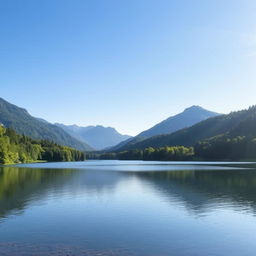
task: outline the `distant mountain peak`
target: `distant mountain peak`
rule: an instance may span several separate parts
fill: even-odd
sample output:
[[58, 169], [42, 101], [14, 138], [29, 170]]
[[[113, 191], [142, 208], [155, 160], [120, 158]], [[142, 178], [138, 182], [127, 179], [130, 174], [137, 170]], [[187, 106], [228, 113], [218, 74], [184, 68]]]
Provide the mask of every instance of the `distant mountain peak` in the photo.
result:
[[126, 146], [128, 146], [139, 142], [154, 136], [164, 135], [166, 134], [170, 134], [184, 128], [186, 128], [212, 117], [219, 115], [220, 114], [205, 109], [200, 106], [194, 105], [192, 106], [187, 108], [182, 112], [176, 115], [170, 117], [157, 124], [149, 129], [142, 132], [134, 138], [130, 140], [129, 141], [128, 139], [126, 144], [123, 143], [118, 146], [117, 145], [119, 151], [120, 147], [122, 150], [126, 150]]
[[86, 127], [75, 125], [73, 125], [55, 124], [65, 130], [68, 133], [72, 136], [82, 141], [87, 143], [97, 150], [101, 150], [107, 148], [112, 147], [130, 138], [132, 137], [128, 135], [123, 135], [118, 132], [115, 128], [111, 127], [105, 127], [101, 125], [91, 126], [84, 126]]
[[185, 109], [184, 112], [191, 111], [200, 110], [204, 110], [208, 111], [202, 107], [198, 105], [192, 105], [192, 106]]
[[172, 116], [161, 122], [157, 124], [148, 130], [147, 130], [143, 132], [138, 136], [142, 135], [145, 137], [149, 137], [158, 135], [171, 133], [176, 131], [193, 125], [210, 117], [216, 116], [220, 114], [205, 109], [200, 106], [194, 105], [185, 109], [183, 112], [176, 115]]

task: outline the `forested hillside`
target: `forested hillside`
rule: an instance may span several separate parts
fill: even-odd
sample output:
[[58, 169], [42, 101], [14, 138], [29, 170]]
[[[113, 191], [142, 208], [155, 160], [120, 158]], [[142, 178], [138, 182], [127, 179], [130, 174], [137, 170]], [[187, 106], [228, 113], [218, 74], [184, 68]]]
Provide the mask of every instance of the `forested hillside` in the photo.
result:
[[246, 110], [239, 111], [228, 114], [210, 118], [195, 125], [189, 128], [181, 130], [169, 135], [156, 136], [147, 140], [128, 145], [121, 150], [114, 152], [107, 152], [98, 156], [98, 158], [105, 159], [154, 160], [172, 161], [173, 160], [256, 160], [256, 105]]
[[85, 159], [84, 153], [76, 150], [72, 148], [65, 146], [60, 146], [55, 143], [44, 140], [35, 140], [30, 138], [26, 136], [17, 134], [14, 130], [0, 126], [0, 164], [7, 164], [20, 163], [31, 162], [40, 160], [51, 161], [81, 161]]
[[247, 111], [243, 111], [237, 113], [233, 113], [233, 116], [239, 117], [239, 113], [243, 116], [240, 122], [235, 126], [228, 132], [208, 139], [197, 143], [195, 146], [195, 151], [196, 155], [204, 159], [214, 160], [223, 159], [235, 160], [240, 159], [251, 159], [256, 160], [256, 107], [252, 107]]
[[58, 144], [67, 146], [75, 148], [82, 151], [93, 150], [89, 145], [74, 138], [64, 131], [63, 129], [38, 118], [32, 116], [24, 109], [16, 106], [0, 98], [0, 123], [4, 124], [5, 127], [11, 128], [15, 130], [19, 134], [24, 134], [34, 139], [43, 139], [53, 141]]

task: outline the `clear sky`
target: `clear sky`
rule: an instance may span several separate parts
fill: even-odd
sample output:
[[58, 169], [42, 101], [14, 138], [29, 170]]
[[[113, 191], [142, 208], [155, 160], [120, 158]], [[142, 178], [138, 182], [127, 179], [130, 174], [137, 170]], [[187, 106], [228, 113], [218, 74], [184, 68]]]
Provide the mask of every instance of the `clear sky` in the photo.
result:
[[213, 111], [225, 113], [244, 108], [256, 104], [256, 0], [71, 0], [1, 0], [0, 8], [0, 97], [27, 109], [32, 115], [43, 118], [51, 122], [60, 122], [66, 124], [88, 125], [97, 124], [115, 127], [120, 132], [134, 135], [171, 115], [175, 114], [192, 105], [199, 105]]

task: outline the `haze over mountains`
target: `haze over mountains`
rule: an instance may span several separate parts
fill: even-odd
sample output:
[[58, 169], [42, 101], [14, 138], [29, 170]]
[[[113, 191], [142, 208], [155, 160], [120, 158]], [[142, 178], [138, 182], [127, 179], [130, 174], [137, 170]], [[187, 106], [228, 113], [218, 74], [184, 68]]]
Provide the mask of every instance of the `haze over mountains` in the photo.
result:
[[106, 148], [115, 146], [121, 142], [131, 138], [131, 136], [127, 135], [123, 135], [117, 132], [115, 128], [109, 127], [104, 127], [99, 125], [95, 126], [91, 126], [83, 127], [75, 125], [67, 125], [56, 123], [55, 125], [59, 126], [60, 127], [72, 136], [78, 139], [79, 140], [87, 143], [95, 149], [97, 150], [101, 150]]

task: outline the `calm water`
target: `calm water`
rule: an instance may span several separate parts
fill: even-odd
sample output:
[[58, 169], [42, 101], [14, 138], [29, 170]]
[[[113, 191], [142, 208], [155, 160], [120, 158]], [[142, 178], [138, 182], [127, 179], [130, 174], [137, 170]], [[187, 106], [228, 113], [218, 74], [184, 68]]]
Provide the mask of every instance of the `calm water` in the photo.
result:
[[226, 255], [238, 256], [250, 255], [254, 256], [256, 251], [255, 235], [256, 231], [256, 171], [254, 164], [224, 163], [172, 163], [129, 161], [88, 161], [76, 163], [56, 163], [32, 164], [0, 168], [0, 255], [14, 256], [47, 255], [123, 256], [172, 256], [187, 255], [191, 256]]

